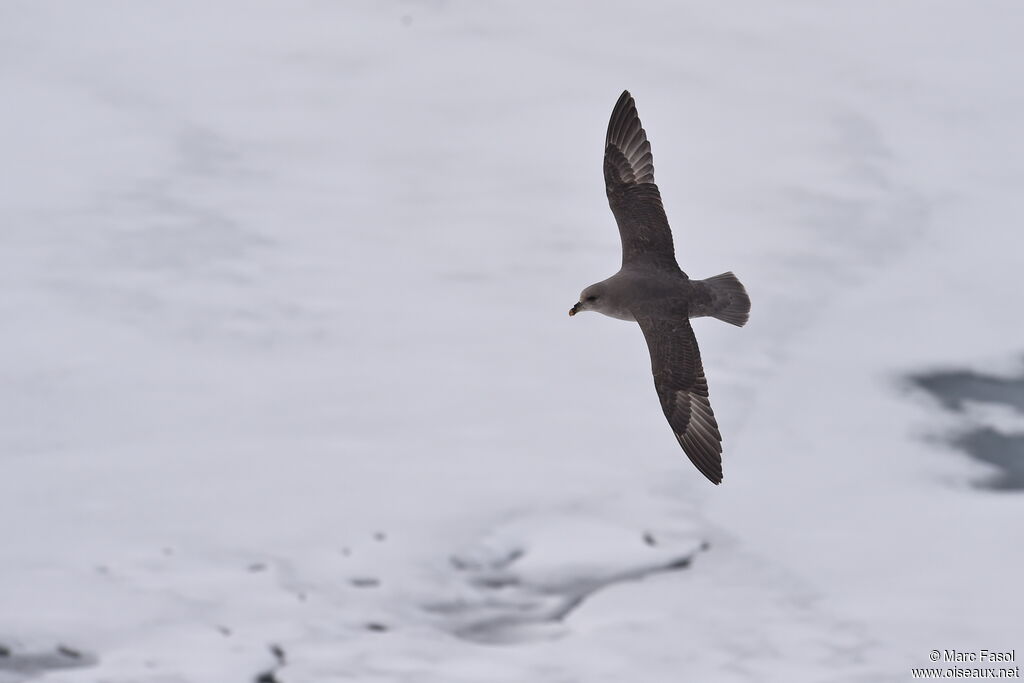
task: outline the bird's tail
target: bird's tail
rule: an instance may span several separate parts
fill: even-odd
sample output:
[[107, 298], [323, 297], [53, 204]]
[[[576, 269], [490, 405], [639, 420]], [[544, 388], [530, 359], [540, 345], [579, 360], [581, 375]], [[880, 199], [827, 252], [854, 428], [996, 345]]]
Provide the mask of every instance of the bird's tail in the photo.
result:
[[727, 272], [702, 280], [712, 290], [712, 309], [711, 316], [728, 323], [738, 326], [743, 326], [748, 321], [751, 303], [744, 287], [732, 272]]

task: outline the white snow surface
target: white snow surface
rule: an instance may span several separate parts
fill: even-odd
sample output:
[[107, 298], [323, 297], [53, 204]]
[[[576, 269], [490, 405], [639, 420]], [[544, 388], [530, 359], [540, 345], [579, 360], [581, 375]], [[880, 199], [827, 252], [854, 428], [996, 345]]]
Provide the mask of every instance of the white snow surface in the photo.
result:
[[[1024, 497], [970, 486], [983, 467], [941, 442], [957, 419], [902, 381], [908, 373], [957, 366], [1015, 372], [1024, 342], [1021, 227], [1024, 222], [1024, 4], [917, 0], [870, 3], [779, 2], [502, 3], [455, 0], [172, 2], [10, 0], [0, 5], [0, 518], [0, 681], [154, 683], [251, 681], [264, 672], [278, 682], [455, 683], [906, 681], [933, 649], [1024, 651]], [[610, 108], [625, 87], [638, 99], [682, 266], [694, 278], [734, 270], [754, 301], [747, 328], [695, 321], [725, 448], [725, 484], [713, 488], [684, 458], [659, 412], [643, 338], [635, 326], [594, 315], [566, 316], [580, 289], [617, 269], [619, 240], [602, 191], [601, 146]]]

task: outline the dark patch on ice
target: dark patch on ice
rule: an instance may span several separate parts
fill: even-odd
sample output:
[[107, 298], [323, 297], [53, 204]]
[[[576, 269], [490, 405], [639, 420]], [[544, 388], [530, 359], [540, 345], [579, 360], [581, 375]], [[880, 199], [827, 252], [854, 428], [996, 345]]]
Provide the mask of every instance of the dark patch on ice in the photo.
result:
[[518, 577], [512, 575], [498, 574], [489, 574], [487, 575], [475, 576], [469, 579], [470, 584], [484, 588], [497, 589], [520, 585], [520, 581]]
[[354, 577], [349, 580], [350, 585], [359, 588], [374, 588], [380, 586], [380, 580], [374, 577]]
[[[938, 400], [943, 407], [952, 412], [963, 414], [968, 401], [1006, 405], [1024, 413], [1024, 377], [1002, 377], [965, 370], [936, 372], [911, 376], [913, 384], [926, 391]], [[951, 443], [974, 458], [998, 469], [998, 474], [976, 484], [982, 488], [1006, 491], [1024, 490], [1024, 435], [1007, 435], [983, 425], [953, 439]]]
[[1001, 403], [1024, 411], [1024, 376], [1016, 378], [1007, 378], [966, 371], [948, 371], [919, 375], [911, 377], [915, 384], [929, 392], [949, 410], [963, 411], [965, 401], [969, 400], [992, 403]]
[[486, 570], [490, 571], [504, 569], [523, 557], [525, 551], [520, 548], [513, 548], [500, 557], [488, 559], [487, 561], [476, 560], [456, 555], [450, 556], [449, 561], [453, 567], [461, 571], [481, 571]]
[[[98, 661], [95, 656], [80, 649], [63, 644], [58, 644], [52, 648], [40, 649], [19, 646], [11, 642], [0, 642], [0, 675], [0, 680], [12, 683], [27, 680], [53, 670], [94, 666]], [[7, 674], [14, 674], [12, 679]]]
[[81, 651], [64, 645], [57, 645], [57, 653], [67, 658], [75, 660], [79, 660], [83, 659], [84, 655]]
[[985, 427], [965, 434], [954, 441], [957, 446], [979, 460], [999, 468], [999, 474], [980, 485], [986, 488], [997, 490], [1024, 490], [1024, 435], [1006, 435], [988, 427]]
[[287, 663], [287, 658], [284, 650], [279, 644], [271, 644], [269, 649], [275, 661], [274, 665], [267, 670], [257, 674], [253, 681], [256, 683], [280, 683], [280, 679], [276, 678], [278, 673]]
[[365, 628], [370, 631], [377, 632], [386, 632], [390, 630], [387, 625], [377, 622], [369, 622], [365, 624]]

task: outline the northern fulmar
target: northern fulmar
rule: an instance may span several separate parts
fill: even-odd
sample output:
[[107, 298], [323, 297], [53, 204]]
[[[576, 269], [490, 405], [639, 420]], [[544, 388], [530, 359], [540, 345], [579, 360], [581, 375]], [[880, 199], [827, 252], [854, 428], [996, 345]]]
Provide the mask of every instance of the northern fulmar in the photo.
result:
[[654, 176], [651, 148], [629, 91], [624, 91], [613, 109], [607, 130], [603, 165], [607, 197], [618, 226], [622, 247], [622, 266], [616, 274], [583, 290], [577, 303], [568, 311], [570, 316], [583, 311], [595, 311], [614, 318], [638, 323], [648, 343], [655, 387], [669, 425], [690, 461], [715, 485], [722, 482], [721, 435], [709, 401], [708, 387], [690, 318], [708, 316], [742, 327], [749, 319], [750, 301], [742, 284], [731, 271], [702, 280], [692, 280], [679, 268], [674, 254], [673, 239]]

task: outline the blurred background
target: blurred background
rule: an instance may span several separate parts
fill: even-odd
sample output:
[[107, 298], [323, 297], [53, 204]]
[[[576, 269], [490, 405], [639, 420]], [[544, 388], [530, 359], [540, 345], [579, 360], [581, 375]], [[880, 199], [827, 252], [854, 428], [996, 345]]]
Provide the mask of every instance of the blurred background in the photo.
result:
[[[505, 3], [456, 0], [171, 2], [8, 0], [0, 5], [0, 451], [0, 681], [518, 682], [907, 681], [934, 649], [1024, 651], [1019, 578], [1024, 560], [1024, 329], [1020, 283], [1024, 118], [1023, 6], [1014, 2], [787, 2]], [[682, 455], [657, 405], [645, 343], [637, 327], [599, 316], [566, 316], [582, 288], [615, 272], [621, 254], [601, 175], [604, 130], [615, 99], [629, 88], [648, 133], [681, 267], [695, 279], [734, 270], [753, 298], [751, 322], [742, 330], [708, 319], [694, 322], [724, 443], [725, 484], [712, 487]]]

